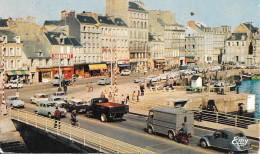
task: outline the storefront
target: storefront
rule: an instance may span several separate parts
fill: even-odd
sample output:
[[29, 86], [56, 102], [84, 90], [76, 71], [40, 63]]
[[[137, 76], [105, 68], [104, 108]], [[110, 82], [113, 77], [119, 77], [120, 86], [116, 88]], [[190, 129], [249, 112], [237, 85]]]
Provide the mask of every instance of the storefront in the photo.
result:
[[107, 75], [107, 65], [105, 64], [90, 64], [92, 65], [88, 65], [88, 72], [89, 72], [91, 76], [103, 76]]
[[29, 72], [28, 70], [15, 70], [11, 71], [8, 71], [6, 72], [7, 76], [7, 81], [14, 80], [18, 78], [21, 79], [25, 84], [28, 80]]
[[[72, 79], [73, 78], [74, 70], [74, 66], [65, 66], [67, 67], [61, 66], [60, 68], [62, 73], [64, 77], [64, 79]], [[59, 67], [53, 67], [52, 70], [52, 78], [54, 78], [54, 75], [59, 74]]]
[[185, 64], [193, 63], [197, 62], [195, 60], [195, 57], [191, 56], [188, 57], [187, 55], [185, 58]]
[[126, 61], [119, 61], [118, 64], [119, 70], [120, 72], [125, 69], [131, 70], [130, 69], [130, 61], [128, 60], [124, 60]]
[[78, 64], [76, 65], [75, 63], [74, 68], [74, 73], [77, 77], [82, 76], [84, 76], [85, 72], [84, 66], [86, 66], [86, 64]]
[[51, 76], [52, 68], [37, 68], [38, 76], [38, 82], [47, 82], [51, 81]]
[[162, 68], [166, 65], [166, 60], [162, 59], [158, 60], [154, 60], [154, 68], [159, 68], [157, 69]]

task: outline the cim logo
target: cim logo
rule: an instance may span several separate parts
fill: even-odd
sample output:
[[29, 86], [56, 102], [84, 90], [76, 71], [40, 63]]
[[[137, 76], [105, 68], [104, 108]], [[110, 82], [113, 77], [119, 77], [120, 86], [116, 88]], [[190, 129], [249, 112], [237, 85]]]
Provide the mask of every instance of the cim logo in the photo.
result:
[[235, 136], [232, 142], [232, 144], [235, 144], [239, 146], [246, 146], [248, 141], [248, 139], [247, 139], [236, 137]]

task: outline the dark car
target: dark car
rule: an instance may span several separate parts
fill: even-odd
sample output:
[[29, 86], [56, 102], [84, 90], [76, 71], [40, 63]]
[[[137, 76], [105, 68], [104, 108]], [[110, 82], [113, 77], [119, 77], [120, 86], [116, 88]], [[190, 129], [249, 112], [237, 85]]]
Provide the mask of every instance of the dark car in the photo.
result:
[[69, 112], [72, 112], [73, 110], [77, 110], [78, 113], [84, 113], [86, 112], [86, 108], [87, 106], [83, 100], [77, 99], [72, 99], [67, 102], [69, 103], [64, 104], [64, 108]]
[[201, 137], [200, 142], [201, 147], [205, 148], [208, 147], [214, 147], [218, 148], [225, 149], [231, 152], [247, 152], [250, 148], [251, 150], [250, 142], [246, 137], [243, 132], [237, 129], [233, 128], [225, 128], [227, 129], [216, 130], [214, 134]]

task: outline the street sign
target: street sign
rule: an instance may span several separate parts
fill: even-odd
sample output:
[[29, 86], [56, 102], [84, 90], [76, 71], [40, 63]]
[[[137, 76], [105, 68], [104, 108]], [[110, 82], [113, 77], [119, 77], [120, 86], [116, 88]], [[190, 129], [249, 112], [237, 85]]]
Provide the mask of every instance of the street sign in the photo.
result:
[[74, 83], [73, 81], [72, 86], [75, 87], [76, 85], [75, 81]]
[[52, 59], [72, 59], [73, 58], [73, 54], [52, 54]]

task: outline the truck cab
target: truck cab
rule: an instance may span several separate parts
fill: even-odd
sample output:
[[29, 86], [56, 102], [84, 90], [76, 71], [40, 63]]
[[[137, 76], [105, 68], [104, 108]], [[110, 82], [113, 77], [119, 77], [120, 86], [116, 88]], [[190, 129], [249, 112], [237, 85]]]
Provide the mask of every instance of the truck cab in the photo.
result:
[[182, 125], [184, 122], [188, 130], [188, 135], [193, 135], [194, 131], [194, 114], [192, 111], [188, 111], [181, 108], [161, 107], [157, 107], [152, 109], [151, 109], [148, 116], [146, 128], [149, 134], [158, 133], [166, 135], [171, 139], [173, 139], [176, 133], [182, 128]]

